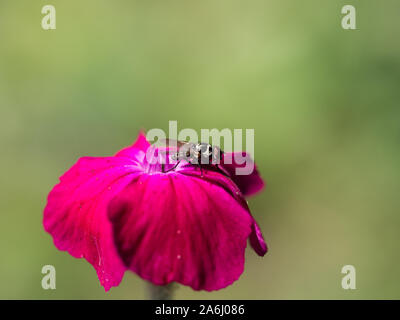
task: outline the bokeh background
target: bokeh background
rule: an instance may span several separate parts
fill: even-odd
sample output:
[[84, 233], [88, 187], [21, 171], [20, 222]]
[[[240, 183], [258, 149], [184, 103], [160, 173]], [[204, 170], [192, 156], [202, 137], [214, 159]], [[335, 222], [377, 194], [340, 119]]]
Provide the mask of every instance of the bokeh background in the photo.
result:
[[[112, 155], [121, 148], [133, 142], [140, 128], [168, 128], [168, 120], [177, 120], [179, 128], [255, 128], [255, 159], [268, 185], [264, 192], [250, 199], [251, 210], [262, 228], [271, 251], [262, 259], [248, 249], [244, 275], [233, 285], [217, 292], [196, 292], [181, 286], [176, 293], [176, 298], [209, 299], [219, 298], [256, 299], [400, 299], [400, 247], [399, 243], [400, 139], [400, 2], [395, 0], [347, 1], [288, 0], [122, 1], [89, 0], [83, 1], [23, 1], [1, 0], [0, 8], [0, 299], [146, 299], [144, 281], [128, 271], [119, 287], [105, 294], [91, 265], [55, 248], [51, 238], [42, 228], [42, 214], [47, 194], [58, 179], [79, 157]], [[45, 31], [41, 29], [41, 7], [47, 4], [55, 5], [57, 12], [57, 30]], [[351, 3], [357, 8], [357, 30], [342, 30], [341, 25], [341, 7]], [[55, 265], [57, 272], [57, 289], [45, 291], [41, 286], [41, 267], [47, 264]], [[341, 289], [341, 267], [348, 264], [355, 265], [357, 272], [357, 290]]]

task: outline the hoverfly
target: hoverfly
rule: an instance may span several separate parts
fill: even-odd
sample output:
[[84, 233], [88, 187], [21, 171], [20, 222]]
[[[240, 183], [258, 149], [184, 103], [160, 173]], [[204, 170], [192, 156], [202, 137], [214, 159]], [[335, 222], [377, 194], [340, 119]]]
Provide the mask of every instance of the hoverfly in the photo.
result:
[[165, 139], [166, 144], [167, 146], [174, 145], [179, 149], [175, 153], [171, 153], [171, 159], [178, 161], [173, 167], [165, 171], [163, 164], [162, 167], [162, 171], [166, 173], [175, 169], [179, 164], [183, 160], [184, 160], [191, 164], [196, 165], [200, 168], [201, 176], [203, 176], [203, 165], [213, 164], [220, 171], [225, 175], [226, 175], [221, 169], [218, 165], [222, 159], [223, 151], [217, 146], [213, 146], [207, 143], [196, 143], [185, 141], [180, 141], [169, 139]]

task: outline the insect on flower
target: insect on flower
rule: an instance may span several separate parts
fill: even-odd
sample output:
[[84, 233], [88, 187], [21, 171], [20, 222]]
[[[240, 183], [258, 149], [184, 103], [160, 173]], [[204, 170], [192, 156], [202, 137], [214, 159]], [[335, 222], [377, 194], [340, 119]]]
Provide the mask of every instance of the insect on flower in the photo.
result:
[[184, 160], [190, 163], [199, 167], [201, 172], [201, 176], [203, 176], [203, 165], [213, 164], [222, 174], [226, 175], [226, 173], [219, 168], [219, 164], [222, 159], [223, 151], [217, 146], [213, 146], [207, 143], [196, 143], [185, 141], [181, 141], [169, 139], [165, 139], [165, 142], [168, 148], [172, 145], [177, 145], [178, 151], [174, 152], [168, 151], [172, 159], [173, 160], [177, 161], [175, 165], [167, 170], [165, 170], [165, 166], [162, 167], [162, 171], [166, 173], [175, 169], [179, 165], [182, 160]]
[[53, 238], [54, 244], [58, 249], [67, 251], [76, 258], [85, 258], [95, 269], [101, 284], [106, 291], [120, 283], [126, 270], [130, 270], [156, 285], [164, 285], [174, 282], [189, 286], [196, 290], [218, 290], [231, 284], [239, 278], [244, 269], [245, 251], [248, 239], [256, 254], [263, 256], [268, 250], [258, 225], [251, 214], [245, 198], [261, 190], [265, 184], [256, 169], [250, 175], [236, 176], [235, 169], [242, 166], [234, 161], [230, 164], [219, 163], [224, 175], [211, 164], [200, 173], [195, 162], [196, 156], [202, 166], [204, 157], [214, 158], [215, 150], [203, 144], [186, 144], [193, 152], [193, 162], [179, 161], [181, 148], [171, 153], [179, 160], [178, 164], [159, 163], [155, 152], [153, 158], [146, 157], [150, 148], [158, 150], [147, 141], [145, 135], [141, 133], [134, 144], [117, 152], [113, 157], [82, 157], [60, 177], [60, 181], [49, 193], [43, 219], [44, 228]]

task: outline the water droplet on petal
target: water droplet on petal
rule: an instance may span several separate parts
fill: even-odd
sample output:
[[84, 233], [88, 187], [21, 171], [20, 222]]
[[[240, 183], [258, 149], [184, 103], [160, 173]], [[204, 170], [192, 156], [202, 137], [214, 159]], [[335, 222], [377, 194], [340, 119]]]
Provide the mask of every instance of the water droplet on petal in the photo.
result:
[[177, 256], [177, 259], [181, 259], [181, 255], [179, 253]]
[[181, 230], [179, 228], [177, 231], [177, 234], [181, 234]]

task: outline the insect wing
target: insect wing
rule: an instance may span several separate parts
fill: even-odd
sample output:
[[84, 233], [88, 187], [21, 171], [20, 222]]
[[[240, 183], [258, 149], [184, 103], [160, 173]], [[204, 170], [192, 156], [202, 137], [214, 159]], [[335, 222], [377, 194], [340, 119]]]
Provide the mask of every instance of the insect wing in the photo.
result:
[[175, 147], [180, 148], [186, 145], [193, 145], [193, 143], [186, 141], [181, 141], [173, 139], [170, 139], [166, 138], [168, 139], [163, 139], [160, 141], [164, 143], [166, 147]]

